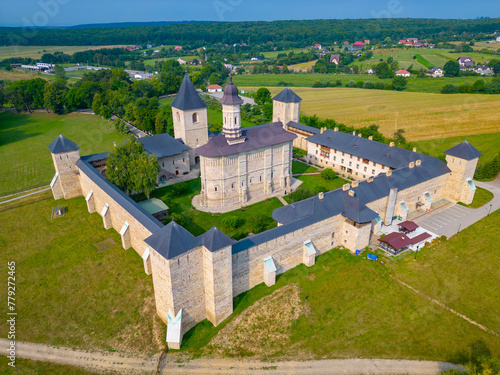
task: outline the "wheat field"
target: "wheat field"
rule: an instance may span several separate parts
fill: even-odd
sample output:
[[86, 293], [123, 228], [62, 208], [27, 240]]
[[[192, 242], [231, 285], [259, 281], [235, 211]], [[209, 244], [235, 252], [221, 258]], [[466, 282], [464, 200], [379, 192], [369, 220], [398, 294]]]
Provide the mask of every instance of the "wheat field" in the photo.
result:
[[[292, 89], [302, 98], [301, 113], [307, 115], [316, 115], [323, 119], [329, 118], [341, 123], [360, 127], [376, 124], [380, 126], [380, 131], [387, 136], [392, 136], [397, 129], [404, 129], [406, 138], [410, 141], [424, 140], [454, 136], [500, 132], [500, 95], [466, 94], [449, 95], [428, 93], [387, 91], [345, 88], [313, 88], [293, 87]], [[273, 96], [284, 88], [268, 87]]]

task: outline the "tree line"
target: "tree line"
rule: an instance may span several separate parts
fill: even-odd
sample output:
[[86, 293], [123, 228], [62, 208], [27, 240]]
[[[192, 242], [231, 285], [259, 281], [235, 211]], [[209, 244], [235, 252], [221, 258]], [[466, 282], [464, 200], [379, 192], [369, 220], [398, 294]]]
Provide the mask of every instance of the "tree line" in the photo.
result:
[[0, 28], [0, 45], [32, 45], [37, 46], [60, 45], [88, 45], [141, 44], [150, 43], [154, 45], [167, 45], [171, 44], [188, 45], [193, 48], [220, 43], [229, 45], [235, 43], [261, 44], [270, 42], [291, 47], [302, 47], [315, 43], [330, 44], [334, 41], [379, 40], [389, 37], [395, 40], [411, 37], [436, 41], [446, 41], [478, 39], [484, 38], [500, 29], [500, 18], [466, 20], [448, 19], [413, 19], [384, 18], [380, 19], [309, 20], [278, 21], [268, 22], [213, 22], [174, 24], [170, 25], [108, 28], [68, 29], [31, 29], [29, 37], [25, 36], [25, 28]]

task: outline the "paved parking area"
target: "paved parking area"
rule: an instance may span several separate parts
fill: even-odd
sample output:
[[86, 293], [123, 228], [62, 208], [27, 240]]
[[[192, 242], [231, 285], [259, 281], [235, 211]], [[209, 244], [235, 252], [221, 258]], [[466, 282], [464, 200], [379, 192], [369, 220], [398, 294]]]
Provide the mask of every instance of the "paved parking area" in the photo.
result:
[[476, 186], [482, 187], [490, 191], [494, 194], [494, 198], [490, 202], [479, 208], [473, 209], [456, 204], [446, 208], [438, 212], [429, 214], [414, 220], [418, 225], [440, 236], [444, 235], [448, 238], [485, 217], [490, 213], [500, 209], [500, 174], [493, 182], [475, 182]]

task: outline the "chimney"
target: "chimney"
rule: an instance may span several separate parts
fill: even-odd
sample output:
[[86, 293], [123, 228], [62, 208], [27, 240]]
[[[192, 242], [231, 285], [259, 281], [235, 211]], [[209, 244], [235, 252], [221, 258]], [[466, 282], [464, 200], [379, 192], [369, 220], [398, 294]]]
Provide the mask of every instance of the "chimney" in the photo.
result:
[[373, 182], [374, 178], [373, 177], [369, 177], [367, 180], [368, 184], [369, 183]]
[[324, 130], [321, 126], [320, 130], [320, 134], [323, 134]]
[[390, 169], [386, 172], [386, 176], [388, 177], [392, 176], [392, 170]]
[[318, 198], [321, 200], [325, 199], [324, 198], [324, 192], [319, 192], [318, 194]]
[[368, 138], [369, 140], [373, 140], [373, 136], [370, 135]]
[[353, 131], [353, 135], [356, 136], [356, 133], [357, 132]]
[[389, 147], [394, 147], [395, 145], [395, 143], [394, 142], [390, 142]]
[[359, 183], [359, 181], [354, 181], [354, 183], [353, 181], [351, 185], [353, 189], [354, 188], [358, 187]]
[[350, 184], [344, 184], [342, 188], [343, 191], [346, 191], [350, 189]]
[[420, 166], [421, 164], [421, 160], [420, 159], [416, 161], [416, 166]]
[[115, 142], [113, 143], [115, 148], [117, 147], [117, 143]]
[[358, 134], [358, 137], [362, 137], [362, 134]]
[[353, 190], [349, 190], [348, 194], [350, 195], [348, 196], [354, 197], [355, 195], [354, 191]]
[[338, 132], [339, 130], [338, 126], [337, 128], [336, 126], [334, 129], [334, 132]]
[[414, 168], [415, 164], [414, 162], [410, 162], [409, 164], [409, 168]]
[[413, 147], [413, 152], [417, 152], [417, 147]]

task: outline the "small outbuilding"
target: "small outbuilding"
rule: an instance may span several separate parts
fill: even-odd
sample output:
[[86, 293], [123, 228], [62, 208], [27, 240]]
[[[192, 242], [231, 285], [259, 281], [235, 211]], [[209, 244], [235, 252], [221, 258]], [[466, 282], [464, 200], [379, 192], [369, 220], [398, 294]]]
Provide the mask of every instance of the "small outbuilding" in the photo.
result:
[[223, 92], [223, 88], [220, 85], [214, 84], [207, 87], [207, 91], [210, 93], [214, 93]]
[[419, 227], [417, 224], [411, 221], [405, 221], [398, 224], [399, 231], [406, 234], [413, 232]]
[[162, 200], [155, 198], [151, 198], [153, 199], [146, 200], [138, 203], [140, 207], [141, 207], [149, 213], [159, 221], [163, 221], [166, 217], [168, 213], [168, 207]]

